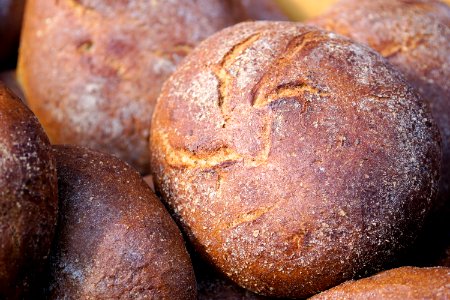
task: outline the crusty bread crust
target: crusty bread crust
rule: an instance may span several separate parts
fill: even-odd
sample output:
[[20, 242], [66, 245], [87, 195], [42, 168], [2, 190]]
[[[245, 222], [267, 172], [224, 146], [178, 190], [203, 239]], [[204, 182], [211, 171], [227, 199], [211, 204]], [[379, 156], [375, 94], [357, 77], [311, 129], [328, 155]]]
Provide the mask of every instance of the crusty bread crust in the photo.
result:
[[447, 299], [450, 295], [450, 269], [441, 267], [427, 268], [402, 267], [396, 269], [385, 271], [371, 277], [362, 279], [355, 281], [348, 281], [332, 289], [311, 298], [311, 300], [330, 300], [334, 299], [349, 300], [376, 300], [380, 299], [401, 300], [408, 299], [412, 300], [417, 299]]
[[368, 45], [386, 57], [388, 61], [401, 71], [406, 77], [410, 84], [422, 94], [422, 99], [430, 106], [432, 114], [440, 130], [443, 142], [442, 171], [441, 182], [435, 212], [426, 224], [424, 232], [416, 244], [405, 258], [405, 264], [426, 265], [435, 265], [445, 254], [445, 249], [450, 247], [450, 235], [448, 231], [450, 224], [450, 77], [450, 7], [440, 1], [432, 0], [380, 0], [376, 1], [366, 0], [342, 0], [335, 5], [326, 13], [311, 22], [324, 28], [347, 36], [357, 41]]
[[18, 299], [24, 297], [34, 282], [34, 273], [40, 270], [49, 252], [57, 218], [57, 189], [55, 160], [47, 137], [37, 119], [28, 108], [0, 82], [0, 248], [0, 299]]
[[123, 1], [88, 0], [31, 1], [27, 4], [20, 52], [18, 72], [19, 78], [30, 106], [40, 120], [54, 144], [79, 144], [120, 157], [144, 173], [148, 172], [148, 150], [149, 128], [155, 102], [162, 84], [173, 71], [178, 63], [197, 43], [218, 30], [235, 23], [234, 9], [230, 1], [216, 0], [182, 1], [151, 1], [145, 0]]
[[135, 170], [115, 157], [75, 146], [54, 146], [57, 163], [60, 206], [60, 215], [56, 238], [51, 256], [51, 275], [48, 298], [53, 299], [196, 299], [196, 285], [192, 265], [179, 230], [162, 204]]
[[224, 30], [205, 41], [189, 55], [165, 84], [157, 104], [151, 130], [151, 162], [156, 188], [171, 208], [198, 251], [224, 273], [240, 285], [255, 292], [274, 296], [305, 297], [335, 285], [365, 270], [380, 266], [392, 257], [399, 249], [408, 245], [423, 221], [436, 194], [440, 165], [440, 150], [439, 135], [427, 108], [399, 74], [380, 55], [368, 48], [337, 35], [299, 24], [284, 22], [256, 22], [240, 24]]
[[434, 118], [441, 132], [443, 143], [443, 157], [442, 176], [439, 196], [442, 202], [449, 201], [450, 197], [450, 57], [450, 7], [441, 1], [433, 0], [341, 0], [336, 4], [325, 14], [310, 22], [323, 28], [349, 37], [357, 41], [368, 45], [383, 55], [392, 64], [402, 72], [410, 83], [421, 93], [423, 98], [430, 107]]

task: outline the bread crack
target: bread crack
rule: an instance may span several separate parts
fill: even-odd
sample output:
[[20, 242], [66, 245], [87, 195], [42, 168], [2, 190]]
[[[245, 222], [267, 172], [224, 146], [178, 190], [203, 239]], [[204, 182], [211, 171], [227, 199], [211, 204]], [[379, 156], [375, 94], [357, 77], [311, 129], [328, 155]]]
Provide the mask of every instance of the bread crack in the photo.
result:
[[194, 153], [185, 149], [175, 149], [170, 143], [168, 133], [158, 132], [158, 136], [163, 147], [166, 161], [171, 167], [186, 168], [200, 168], [205, 169], [219, 167], [224, 164], [233, 163], [244, 160], [242, 156], [231, 148], [224, 146], [211, 152]]
[[230, 113], [228, 112], [227, 101], [229, 98], [229, 91], [231, 83], [233, 76], [229, 73], [228, 69], [232, 66], [238, 56], [247, 50], [255, 41], [259, 39], [261, 33], [256, 33], [251, 35], [237, 44], [232, 47], [224, 56], [220, 63], [213, 67], [213, 71], [218, 80], [218, 90], [219, 94], [218, 101], [218, 105], [221, 111], [224, 121], [224, 128], [230, 117]]
[[307, 108], [310, 103], [310, 99], [305, 99], [304, 95], [308, 93], [312, 95], [318, 95], [322, 97], [330, 95], [328, 93], [321, 90], [313, 86], [307, 84], [303, 82], [298, 83], [292, 83], [281, 85], [277, 87], [271, 92], [266, 95], [260, 94], [255, 98], [253, 105], [256, 108], [261, 108], [269, 105], [275, 102], [286, 100], [295, 100], [302, 104], [302, 113], [306, 112]]

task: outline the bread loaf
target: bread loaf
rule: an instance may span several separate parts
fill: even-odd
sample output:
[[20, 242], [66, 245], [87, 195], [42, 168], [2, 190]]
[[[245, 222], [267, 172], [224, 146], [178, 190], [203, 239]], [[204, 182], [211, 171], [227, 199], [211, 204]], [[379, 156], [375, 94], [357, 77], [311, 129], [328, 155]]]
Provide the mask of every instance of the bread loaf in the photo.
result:
[[56, 238], [51, 256], [51, 275], [47, 297], [51, 299], [195, 299], [196, 287], [193, 269], [180, 232], [176, 225], [162, 205], [136, 171], [115, 157], [74, 146], [55, 146], [54, 151], [57, 159], [60, 212]]
[[23, 299], [33, 286], [36, 272], [40, 272], [44, 262], [49, 253], [56, 223], [57, 211], [57, 189], [55, 160], [48, 139], [36, 118], [28, 108], [0, 82], [0, 228], [0, 299]]
[[148, 172], [148, 148], [149, 128], [155, 102], [162, 84], [173, 71], [180, 60], [198, 43], [211, 34], [238, 21], [230, 0], [205, 0], [147, 1], [66, 0], [62, 1], [42, 0], [28, 2], [26, 12], [19, 61], [19, 78], [30, 106], [39, 118], [53, 143], [60, 144], [78, 144], [116, 155], [131, 164], [144, 174]]
[[151, 162], [156, 189], [170, 207], [198, 252], [234, 281], [253, 292], [276, 297], [306, 297], [338, 284], [362, 272], [380, 267], [396, 254], [399, 249], [410, 244], [435, 198], [439, 177], [441, 155], [438, 131], [426, 106], [398, 72], [373, 50], [337, 35], [299, 24], [284, 22], [249, 22], [228, 28], [206, 40], [189, 55], [165, 84], [157, 103], [151, 131]]
[[440, 267], [426, 268], [402, 267], [396, 269], [385, 271], [371, 277], [362, 279], [355, 281], [349, 281], [323, 293], [311, 298], [311, 300], [330, 300], [334, 299], [345, 300], [372, 300], [380, 299], [401, 300], [408, 299], [412, 300], [417, 299], [447, 299], [450, 295], [450, 269]]

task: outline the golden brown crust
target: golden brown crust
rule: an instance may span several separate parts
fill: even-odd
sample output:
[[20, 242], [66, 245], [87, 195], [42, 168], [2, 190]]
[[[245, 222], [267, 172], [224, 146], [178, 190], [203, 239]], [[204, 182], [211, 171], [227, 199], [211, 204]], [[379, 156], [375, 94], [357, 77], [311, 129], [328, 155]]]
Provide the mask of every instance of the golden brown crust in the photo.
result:
[[74, 146], [54, 146], [57, 161], [60, 207], [60, 215], [55, 244], [51, 257], [51, 274], [49, 298], [56, 299], [195, 299], [196, 285], [192, 265], [179, 230], [161, 203], [136, 171], [115, 157]]
[[355, 281], [348, 281], [334, 288], [324, 292], [311, 298], [315, 300], [349, 299], [356, 300], [362, 299], [367, 300], [388, 299], [392, 300], [417, 299], [447, 299], [450, 295], [450, 269], [441, 267], [429, 268], [402, 267], [396, 269], [385, 271], [371, 277], [362, 279]]
[[57, 217], [57, 194], [55, 162], [48, 139], [36, 118], [28, 108], [0, 82], [0, 219], [0, 298], [16, 299], [23, 296], [33, 282], [33, 273], [41, 268], [43, 263], [49, 252]]
[[22, 19], [25, 2], [25, 0], [1, 0], [0, 5], [0, 70], [4, 67], [14, 67], [17, 56]]
[[156, 187], [175, 214], [198, 251], [238, 284], [255, 292], [275, 296], [302, 297], [310, 295], [337, 284], [364, 270], [381, 265], [394, 255], [398, 249], [409, 244], [435, 197], [440, 165], [440, 148], [438, 132], [427, 110], [401, 76], [376, 53], [368, 48], [336, 35], [299, 24], [284, 22], [255, 22], [241, 24], [224, 30], [202, 43], [179, 67], [164, 86], [156, 107], [151, 132], [151, 162]]
[[149, 128], [155, 102], [163, 82], [174, 70], [177, 64], [197, 43], [218, 30], [236, 22], [230, 3], [222, 0], [176, 1], [161, 1], [135, 0], [119, 1], [91, 0], [29, 1], [27, 6], [19, 62], [19, 78], [30, 105], [41, 121], [53, 143], [79, 144], [105, 152], [115, 154], [131, 164], [144, 174], [148, 171], [148, 144]]

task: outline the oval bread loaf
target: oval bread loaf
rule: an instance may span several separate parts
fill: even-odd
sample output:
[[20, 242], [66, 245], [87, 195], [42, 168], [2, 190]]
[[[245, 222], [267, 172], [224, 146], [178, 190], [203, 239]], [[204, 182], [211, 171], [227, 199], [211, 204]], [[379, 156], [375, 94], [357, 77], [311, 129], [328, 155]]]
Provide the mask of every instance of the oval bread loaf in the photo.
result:
[[40, 120], [54, 144], [76, 144], [119, 156], [143, 173], [148, 173], [148, 150], [149, 128], [155, 103], [162, 84], [173, 71], [181, 59], [199, 42], [213, 33], [236, 22], [240, 18], [229, 0], [200, 0], [150, 1], [146, 0], [122, 1], [92, 0], [66, 0], [62, 1], [43, 0], [27, 2], [20, 52], [18, 71], [19, 79], [30, 106]]
[[35, 273], [40, 272], [49, 253], [57, 218], [57, 191], [56, 164], [49, 141], [37, 119], [27, 107], [0, 82], [0, 248], [0, 299], [23, 299], [35, 283]]
[[192, 265], [179, 230], [164, 207], [136, 171], [115, 157], [74, 146], [55, 146], [54, 150], [57, 161], [60, 208], [60, 214], [56, 237], [51, 257], [51, 277], [49, 281], [48, 295], [49, 299], [196, 299], [196, 285]]

